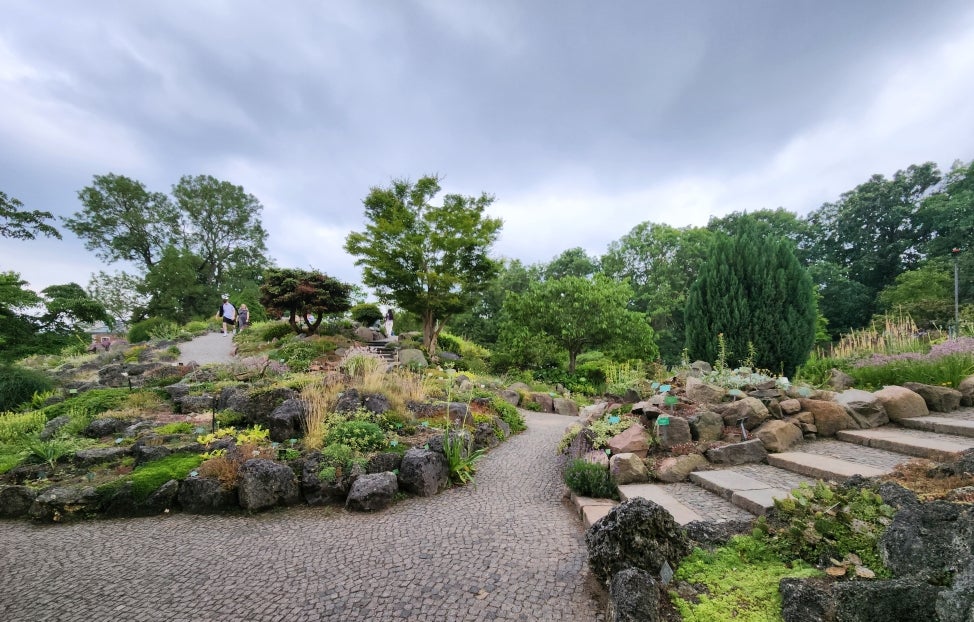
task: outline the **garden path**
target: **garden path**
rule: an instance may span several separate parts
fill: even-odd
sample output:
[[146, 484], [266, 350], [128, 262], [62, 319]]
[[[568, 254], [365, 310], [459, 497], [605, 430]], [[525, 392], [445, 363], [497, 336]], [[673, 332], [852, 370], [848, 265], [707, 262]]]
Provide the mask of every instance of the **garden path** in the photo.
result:
[[178, 363], [187, 364], [194, 361], [201, 365], [211, 363], [228, 363], [233, 361], [235, 346], [233, 342], [233, 334], [225, 335], [218, 331], [210, 332], [186, 342], [178, 343], [180, 353]]
[[294, 508], [252, 516], [199, 516], [176, 514], [144, 519], [104, 520], [43, 527], [23, 522], [0, 521], [0, 618], [6, 622], [123, 620], [207, 622], [226, 621], [410, 620], [421, 621], [542, 620], [587, 621], [602, 620], [587, 562], [583, 528], [562, 499], [563, 491], [555, 448], [569, 420], [562, 416], [524, 411], [529, 429], [488, 453], [480, 463], [475, 486], [451, 489], [431, 498], [408, 498], [377, 514], [354, 514], [327, 508]]

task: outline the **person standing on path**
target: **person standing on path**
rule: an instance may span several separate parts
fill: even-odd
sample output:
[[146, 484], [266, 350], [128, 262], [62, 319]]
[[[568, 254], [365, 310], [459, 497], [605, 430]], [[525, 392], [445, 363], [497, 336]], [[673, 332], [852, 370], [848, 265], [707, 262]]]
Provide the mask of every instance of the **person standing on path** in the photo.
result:
[[225, 293], [222, 298], [222, 302], [216, 317], [221, 318], [221, 328], [223, 336], [228, 334], [228, 327], [234, 326], [236, 319], [236, 309], [229, 301], [229, 296]]
[[387, 311], [385, 318], [385, 331], [387, 338], [393, 337], [393, 326], [394, 316], [391, 306]]
[[249, 325], [249, 311], [246, 304], [242, 302], [237, 312], [235, 334], [243, 331], [245, 327]]

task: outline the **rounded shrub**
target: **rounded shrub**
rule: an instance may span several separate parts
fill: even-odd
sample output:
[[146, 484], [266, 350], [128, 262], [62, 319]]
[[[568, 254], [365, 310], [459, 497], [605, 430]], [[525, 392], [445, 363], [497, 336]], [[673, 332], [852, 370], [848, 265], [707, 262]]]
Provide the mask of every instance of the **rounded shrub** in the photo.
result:
[[602, 498], [615, 499], [619, 497], [616, 487], [611, 481], [608, 469], [601, 465], [581, 459], [575, 459], [566, 467], [564, 474], [564, 481], [571, 490], [578, 495], [596, 498]]
[[295, 333], [289, 323], [285, 322], [270, 322], [260, 328], [261, 332], [260, 335], [262, 340], [268, 342], [276, 339], [280, 339]]
[[364, 303], [353, 306], [350, 311], [351, 318], [355, 321], [365, 326], [370, 326], [383, 319], [384, 315], [376, 304], [372, 303]]
[[51, 390], [54, 386], [53, 380], [44, 373], [14, 365], [0, 366], [0, 412], [9, 411], [22, 404], [29, 401], [35, 393], [43, 393]]
[[384, 448], [386, 444], [384, 432], [377, 424], [367, 421], [352, 420], [341, 423], [330, 430], [325, 440], [326, 445], [337, 444], [343, 444], [357, 451], [365, 452], [378, 450]]
[[172, 324], [170, 321], [160, 317], [154, 317], [134, 323], [130, 328], [126, 339], [131, 343], [137, 343], [149, 341], [152, 337], [152, 334], [158, 332], [165, 330], [167, 325]]

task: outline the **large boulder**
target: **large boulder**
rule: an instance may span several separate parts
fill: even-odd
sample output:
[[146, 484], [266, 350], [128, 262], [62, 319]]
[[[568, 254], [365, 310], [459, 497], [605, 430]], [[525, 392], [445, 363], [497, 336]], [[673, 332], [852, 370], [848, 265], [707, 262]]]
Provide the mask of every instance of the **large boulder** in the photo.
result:
[[656, 475], [659, 480], [669, 483], [672, 483], [685, 481], [689, 474], [694, 471], [706, 468], [709, 464], [708, 460], [702, 455], [696, 453], [685, 455], [665, 458], [659, 461], [656, 466]]
[[397, 478], [393, 472], [384, 472], [360, 475], [352, 485], [345, 504], [347, 509], [363, 511], [374, 511], [383, 509], [392, 503], [398, 491]]
[[711, 449], [706, 452], [706, 457], [712, 462], [718, 464], [739, 465], [741, 464], [763, 462], [767, 460], [768, 453], [760, 439], [753, 439], [746, 441], [727, 445]]
[[604, 415], [610, 404], [607, 402], [600, 402], [584, 407], [580, 412], [579, 416], [583, 423], [583, 425], [587, 425], [599, 419]]
[[366, 467], [366, 473], [371, 473], [394, 472], [399, 470], [402, 462], [402, 454], [394, 452], [381, 452], [373, 455], [369, 460]]
[[480, 449], [486, 449], [494, 447], [498, 445], [500, 441], [496, 433], [496, 427], [491, 423], [484, 422], [477, 423], [473, 431], [473, 447], [475, 450]]
[[201, 413], [213, 410], [217, 400], [211, 395], [207, 394], [202, 395], [185, 395], [175, 400], [176, 411], [184, 414]]
[[974, 406], [974, 375], [965, 378], [958, 384], [958, 390], [961, 394], [961, 406], [966, 407]]
[[399, 476], [399, 483], [403, 490], [421, 496], [432, 496], [449, 486], [449, 466], [445, 457], [442, 453], [419, 448], [412, 448], [405, 453], [402, 460]]
[[669, 417], [667, 425], [658, 425], [659, 437], [659, 441], [662, 448], [668, 449], [691, 442], [692, 436], [689, 422], [683, 417]]
[[375, 414], [380, 415], [390, 411], [392, 408], [388, 397], [381, 393], [372, 393], [363, 395], [362, 400], [362, 407], [366, 410]]
[[884, 406], [882, 400], [873, 393], [857, 389], [848, 389], [836, 395], [835, 401], [844, 406], [847, 412], [858, 424], [861, 429], [867, 429], [879, 427], [888, 423], [889, 419]]
[[122, 419], [111, 417], [101, 417], [93, 420], [88, 425], [83, 432], [84, 436], [91, 438], [100, 438], [117, 434], [122, 431], [131, 424], [131, 420]]
[[912, 382], [907, 382], [902, 386], [919, 394], [924, 400], [930, 411], [939, 412], [951, 412], [959, 408], [962, 396], [961, 392], [953, 388]]
[[956, 574], [950, 588], [941, 592], [938, 596], [935, 608], [941, 622], [971, 622], [974, 618], [974, 559], [972, 559], [965, 568]]
[[297, 398], [291, 398], [284, 401], [272, 411], [268, 419], [269, 436], [272, 441], [279, 442], [285, 442], [293, 438], [297, 438], [303, 434], [303, 428], [308, 406], [304, 400]]
[[725, 388], [707, 383], [694, 376], [688, 376], [686, 380], [685, 389], [687, 398], [694, 403], [703, 404], [714, 404], [722, 402], [728, 391]]
[[817, 435], [825, 437], [833, 437], [839, 431], [849, 429], [859, 429], [859, 425], [846, 411], [845, 407], [833, 401], [810, 399], [800, 399], [801, 409], [813, 414]]
[[810, 579], [794, 578], [784, 578], [779, 581], [779, 592], [782, 598], [782, 621], [787, 622], [832, 622], [834, 618], [834, 606], [831, 590], [831, 583], [825, 579], [814, 578]]
[[109, 447], [92, 448], [77, 451], [75, 454], [75, 460], [82, 465], [89, 465], [112, 461], [132, 453], [132, 446], [111, 446]]
[[499, 397], [516, 408], [520, 402], [520, 394], [516, 391], [506, 389], [499, 392]]
[[800, 427], [791, 423], [781, 420], [771, 420], [766, 422], [753, 433], [761, 441], [768, 452], [775, 452], [775, 453], [787, 451], [790, 447], [802, 440], [803, 434]]
[[659, 579], [664, 564], [675, 570], [681, 561], [692, 549], [685, 531], [673, 519], [669, 512], [656, 503], [640, 498], [634, 498], [615, 507], [587, 531], [585, 537], [589, 558], [589, 565], [594, 575], [604, 584], [608, 584], [614, 574], [628, 568], [636, 568], [647, 572], [655, 579]]
[[543, 412], [551, 413], [555, 412], [554, 407], [554, 400], [552, 396], [547, 393], [535, 392], [529, 394], [529, 399], [540, 407], [540, 411]]
[[399, 350], [399, 364], [406, 367], [428, 367], [429, 364], [425, 356], [421, 350], [412, 348], [404, 348]]
[[744, 420], [744, 427], [749, 431], [754, 430], [771, 417], [767, 407], [760, 399], [749, 396], [728, 404], [723, 408], [721, 412], [725, 425], [729, 427], [739, 427], [738, 421]]
[[27, 515], [30, 508], [38, 494], [36, 490], [28, 486], [14, 485], [0, 487], [0, 518], [19, 518]]
[[237, 506], [237, 488], [225, 488], [217, 478], [210, 478], [190, 477], [180, 483], [177, 499], [184, 511], [193, 514], [211, 514], [223, 512]]
[[847, 622], [937, 621], [936, 606], [938, 594], [943, 588], [912, 578], [898, 578], [884, 581], [858, 581], [838, 582], [832, 585], [832, 595], [834, 600], [835, 619]]
[[632, 453], [637, 455], [641, 458], [645, 458], [649, 448], [646, 431], [641, 424], [636, 423], [624, 431], [611, 438], [608, 442], [608, 447], [613, 454], [626, 453]]
[[574, 400], [566, 398], [553, 398], [553, 408], [555, 413], [568, 416], [578, 416], [579, 412], [577, 404]]
[[663, 619], [660, 612], [661, 592], [660, 584], [655, 580], [651, 574], [643, 570], [635, 568], [627, 568], [614, 574], [609, 582], [608, 619], [614, 622], [656, 622]]
[[35, 497], [28, 511], [28, 515], [34, 520], [44, 522], [58, 522], [95, 515], [98, 511], [101, 500], [94, 486], [54, 486], [43, 491]]
[[719, 441], [723, 436], [724, 422], [722, 416], [716, 413], [708, 411], [702, 411], [689, 418], [688, 421], [690, 427], [692, 440], [700, 442], [708, 442]]
[[880, 538], [879, 549], [884, 562], [897, 576], [915, 575], [923, 579], [943, 580], [945, 574], [965, 568], [970, 562], [974, 553], [974, 506], [940, 501], [904, 506], [895, 515], [892, 523]]
[[251, 459], [244, 463], [239, 470], [238, 494], [240, 506], [247, 510], [260, 510], [280, 505], [284, 506], [296, 504], [300, 499], [298, 481], [292, 470], [286, 465], [272, 460], [260, 459]]
[[71, 422], [71, 417], [67, 415], [61, 415], [50, 420], [46, 423], [40, 434], [40, 440], [45, 441], [49, 440], [55, 436], [60, 429]]
[[897, 422], [905, 418], [920, 417], [929, 415], [929, 410], [923, 397], [911, 390], [901, 386], [884, 386], [881, 390], [874, 392], [875, 396], [880, 400], [890, 421]]
[[640, 457], [632, 453], [623, 453], [614, 455], [609, 459], [609, 467], [610, 477], [615, 484], [620, 485], [638, 482], [644, 482], [649, 481], [650, 475], [646, 465]]

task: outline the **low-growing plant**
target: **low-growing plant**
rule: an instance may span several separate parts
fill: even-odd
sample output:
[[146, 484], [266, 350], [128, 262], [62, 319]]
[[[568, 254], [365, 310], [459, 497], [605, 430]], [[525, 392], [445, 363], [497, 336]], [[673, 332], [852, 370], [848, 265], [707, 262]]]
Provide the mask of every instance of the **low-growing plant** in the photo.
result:
[[726, 545], [709, 552], [698, 548], [681, 561], [675, 577], [703, 590], [695, 601], [685, 599], [675, 592], [669, 594], [685, 622], [711, 622], [727, 620], [738, 622], [769, 622], [781, 619], [782, 600], [778, 589], [781, 578], [792, 577], [802, 578], [820, 576], [821, 572], [802, 562], [787, 563], [780, 558], [761, 540], [748, 536], [735, 536]]
[[132, 492], [136, 500], [143, 500], [170, 480], [183, 480], [204, 461], [201, 455], [195, 454], [176, 453], [157, 460], [152, 461], [135, 468], [128, 478], [132, 481]]
[[365, 452], [383, 449], [387, 444], [384, 432], [378, 425], [369, 421], [361, 421], [353, 420], [340, 423], [330, 430], [325, 439], [325, 444], [341, 444], [346, 445], [357, 451]]
[[333, 482], [349, 473], [356, 464], [363, 466], [368, 462], [361, 455], [350, 446], [339, 443], [334, 443], [328, 445], [321, 450], [318, 477], [327, 482]]
[[172, 340], [178, 338], [183, 332], [175, 322], [168, 321], [160, 323], [150, 328], [148, 331], [150, 338], [157, 340]]
[[69, 395], [65, 401], [44, 407], [42, 411], [49, 420], [61, 415], [67, 414], [76, 409], [89, 411], [93, 416], [109, 410], [122, 409], [132, 392], [127, 388], [107, 388], [105, 389], [95, 389], [74, 395]]
[[474, 480], [476, 469], [476, 464], [484, 454], [484, 449], [473, 449], [473, 438], [463, 434], [453, 434], [448, 427], [443, 437], [443, 446], [448, 465], [450, 478], [453, 483], [460, 485], [464, 485]]
[[269, 436], [269, 430], [259, 425], [256, 425], [237, 433], [235, 436], [236, 442], [240, 444], [257, 444], [266, 441]]
[[560, 441], [557, 449], [559, 454], [565, 453], [578, 435], [584, 428], [578, 424], [572, 424], [567, 430]]
[[195, 424], [188, 422], [173, 422], [156, 427], [154, 431], [159, 434], [164, 435], [187, 434], [193, 433], [195, 429]]
[[608, 414], [590, 424], [590, 430], [594, 434], [593, 447], [597, 449], [601, 449], [606, 448], [610, 439], [623, 432], [631, 427], [637, 422], [635, 418]]
[[294, 331], [287, 322], [279, 321], [270, 321], [265, 323], [255, 324], [250, 329], [259, 334], [261, 339], [266, 342], [272, 341], [275, 339], [281, 339], [294, 334]]
[[14, 443], [21, 440], [25, 437], [40, 432], [44, 427], [47, 420], [43, 413], [35, 411], [22, 413], [5, 412], [0, 413], [0, 444]]
[[235, 427], [245, 423], [246, 419], [246, 415], [237, 411], [230, 409], [226, 409], [215, 414], [216, 422], [218, 426], [222, 428]]
[[55, 382], [45, 373], [17, 365], [0, 365], [0, 411], [10, 411], [31, 400], [34, 394], [47, 392], [53, 389]]
[[867, 487], [834, 487], [820, 481], [813, 486], [802, 484], [787, 497], [775, 500], [776, 513], [774, 520], [760, 519], [755, 530], [783, 559], [801, 559], [811, 564], [827, 565], [831, 559], [841, 560], [852, 554], [862, 560], [862, 565], [878, 576], [889, 577], [890, 573], [883, 564], [878, 549], [879, 539], [891, 523], [894, 511], [878, 494]]
[[295, 337], [287, 340], [276, 350], [276, 358], [282, 361], [293, 371], [307, 371], [313, 361], [334, 351], [336, 347], [335, 343], [327, 338], [317, 337], [311, 337], [300, 339]]
[[28, 438], [23, 443], [23, 454], [25, 458], [37, 460], [48, 464], [53, 471], [58, 461], [67, 456], [71, 455], [79, 449], [81, 444], [73, 439], [56, 437], [48, 440], [41, 440], [37, 438]]
[[610, 477], [608, 469], [601, 465], [581, 459], [574, 459], [566, 467], [563, 475], [565, 484], [577, 495], [596, 498], [618, 499], [618, 492]]
[[510, 427], [512, 434], [520, 433], [526, 429], [526, 424], [523, 417], [517, 408], [498, 396], [491, 396], [491, 403], [492, 407], [499, 417]]

